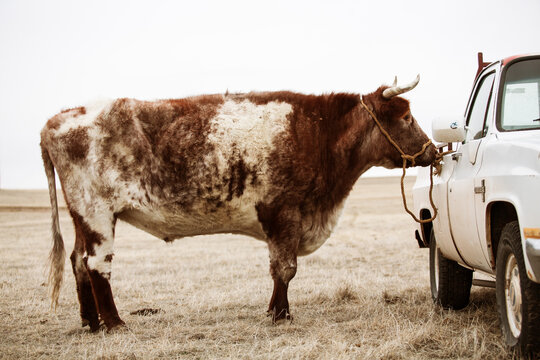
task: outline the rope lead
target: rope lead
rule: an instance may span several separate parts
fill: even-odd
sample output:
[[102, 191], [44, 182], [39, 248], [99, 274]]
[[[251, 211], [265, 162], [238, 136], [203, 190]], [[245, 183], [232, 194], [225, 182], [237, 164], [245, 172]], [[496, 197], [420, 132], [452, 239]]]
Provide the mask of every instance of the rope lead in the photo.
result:
[[361, 96], [360, 101], [363, 106], [377, 125], [382, 133], [401, 155], [403, 162], [403, 172], [401, 178], [401, 190], [403, 205], [406, 212], [417, 222], [422, 224], [431, 222], [436, 218], [438, 211], [434, 203], [432, 195], [433, 189], [433, 168], [436, 167], [436, 173], [439, 174], [441, 166], [440, 163], [444, 154], [447, 153], [437, 154], [436, 158], [430, 166], [430, 180], [429, 199], [434, 213], [432, 217], [428, 219], [418, 219], [413, 212], [409, 210], [407, 205], [404, 186], [404, 180], [406, 173], [407, 160], [411, 162], [411, 166], [415, 166], [415, 159], [423, 154], [431, 143], [433, 142], [430, 140], [423, 145], [420, 151], [413, 155], [406, 155], [403, 151], [390, 135], [383, 127], [373, 112], [366, 106]]

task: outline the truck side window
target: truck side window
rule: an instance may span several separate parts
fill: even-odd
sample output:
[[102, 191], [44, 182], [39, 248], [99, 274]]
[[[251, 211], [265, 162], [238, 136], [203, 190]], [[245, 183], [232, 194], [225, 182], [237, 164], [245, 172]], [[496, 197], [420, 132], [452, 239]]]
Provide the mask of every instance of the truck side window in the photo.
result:
[[482, 79], [474, 98], [467, 122], [468, 129], [465, 142], [468, 142], [472, 140], [481, 138], [485, 135], [486, 131], [485, 125], [488, 112], [488, 106], [490, 103], [495, 75], [495, 73], [490, 73]]
[[506, 131], [540, 128], [540, 59], [533, 59], [518, 62], [513, 64], [506, 70], [502, 98], [500, 120], [499, 126]]

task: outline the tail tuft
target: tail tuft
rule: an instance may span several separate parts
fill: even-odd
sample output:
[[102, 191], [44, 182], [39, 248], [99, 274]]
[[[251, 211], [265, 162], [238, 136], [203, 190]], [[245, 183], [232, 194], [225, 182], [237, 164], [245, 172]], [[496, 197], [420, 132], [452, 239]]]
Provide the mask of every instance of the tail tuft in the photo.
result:
[[53, 233], [53, 247], [49, 254], [49, 272], [48, 277], [49, 293], [51, 300], [51, 307], [56, 310], [60, 293], [60, 289], [63, 281], [64, 266], [66, 253], [65, 251], [62, 237], [60, 233]]

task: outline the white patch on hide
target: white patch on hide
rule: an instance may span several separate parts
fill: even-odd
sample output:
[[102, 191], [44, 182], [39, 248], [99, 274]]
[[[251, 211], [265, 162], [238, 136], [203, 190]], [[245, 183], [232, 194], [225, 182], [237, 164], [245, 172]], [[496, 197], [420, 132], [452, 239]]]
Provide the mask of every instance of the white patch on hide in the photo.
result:
[[235, 196], [227, 203], [227, 210], [222, 213], [223, 219], [218, 219], [219, 222], [225, 223], [229, 222], [232, 228], [243, 228], [243, 232], [258, 238], [264, 238], [265, 236], [258, 219], [255, 205], [261, 201], [269, 201], [268, 190], [272, 181], [269, 166], [270, 156], [275, 149], [275, 140], [280, 137], [284, 137], [289, 125], [287, 117], [293, 110], [292, 105], [288, 103], [275, 101], [262, 105], [257, 105], [247, 100], [240, 102], [228, 100], [218, 109], [217, 113], [210, 122], [210, 131], [208, 137], [208, 142], [214, 145], [214, 151], [207, 155], [208, 160], [214, 159], [218, 170], [217, 177], [223, 179], [230, 175], [230, 161], [234, 162], [241, 159], [247, 169], [257, 169], [256, 177], [258, 181], [256, 185], [249, 184], [251, 178], [246, 178], [246, 183], [241, 196]]
[[292, 105], [284, 102], [270, 102], [264, 105], [257, 105], [247, 100], [239, 103], [229, 99], [220, 107], [217, 114], [211, 121], [211, 129], [207, 140], [214, 145], [215, 151], [210, 156], [218, 156], [218, 167], [220, 176], [224, 176], [229, 168], [228, 161], [239, 155], [234, 152], [238, 152], [245, 164], [249, 167], [259, 167], [258, 178], [264, 179], [263, 184], [265, 188], [268, 183], [268, 160], [271, 153], [274, 149], [274, 141], [276, 137], [283, 136], [289, 124], [286, 116], [292, 112]]
[[84, 281], [85, 277], [86, 275], [87, 277], [87, 270], [83, 262], [83, 257], [86, 256], [86, 253], [82, 254], [77, 253], [74, 259], [75, 259], [75, 265], [74, 263], [75, 269], [75, 275], [78, 283]]
[[89, 270], [96, 270], [103, 276], [108, 279], [111, 272], [111, 262], [104, 261], [107, 255], [112, 255], [114, 242], [113, 235], [113, 220], [107, 216], [106, 210], [102, 210], [100, 215], [92, 217], [83, 217], [84, 221], [87, 223], [91, 230], [101, 235], [102, 237], [100, 244], [93, 244], [95, 255], [89, 256], [88, 257], [87, 263]]
[[56, 132], [57, 135], [61, 135], [66, 133], [73, 129], [81, 126], [86, 127], [92, 125], [98, 116], [103, 113], [108, 112], [112, 106], [115, 100], [101, 100], [85, 106], [86, 113], [75, 116], [70, 116], [68, 112], [66, 117], [64, 121]]

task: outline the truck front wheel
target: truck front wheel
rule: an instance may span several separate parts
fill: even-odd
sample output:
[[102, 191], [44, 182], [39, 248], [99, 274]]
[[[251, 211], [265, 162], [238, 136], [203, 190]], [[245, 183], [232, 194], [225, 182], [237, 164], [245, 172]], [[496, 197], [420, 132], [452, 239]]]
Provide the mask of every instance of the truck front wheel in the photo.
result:
[[437, 246], [436, 239], [432, 228], [430, 236], [430, 241], [429, 245], [430, 251], [429, 261], [430, 265], [430, 278], [431, 292], [433, 301], [446, 309], [453, 309], [458, 310], [463, 308], [468, 305], [472, 283], [472, 270], [463, 267], [453, 260], [448, 259], [443, 256]]
[[531, 281], [527, 276], [523, 256], [520, 229], [517, 220], [507, 224], [503, 229], [498, 247], [496, 262], [496, 291], [497, 305], [501, 320], [501, 328], [507, 344], [526, 357], [540, 355], [540, 285]]

